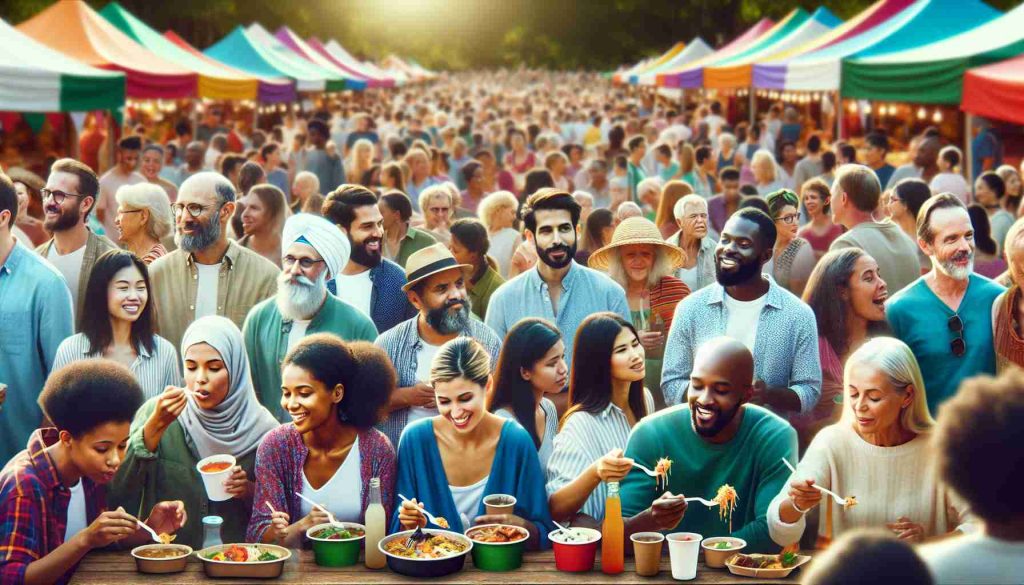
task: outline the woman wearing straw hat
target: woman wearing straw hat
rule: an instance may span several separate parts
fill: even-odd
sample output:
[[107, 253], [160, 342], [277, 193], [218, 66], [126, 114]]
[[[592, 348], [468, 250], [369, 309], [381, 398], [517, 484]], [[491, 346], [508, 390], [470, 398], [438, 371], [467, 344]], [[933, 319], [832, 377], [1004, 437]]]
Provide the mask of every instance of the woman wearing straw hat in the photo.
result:
[[656, 225], [645, 218], [636, 217], [624, 220], [615, 230], [610, 244], [594, 252], [589, 259], [589, 267], [606, 272], [625, 289], [631, 313], [631, 319], [646, 353], [646, 369], [645, 384], [652, 393], [659, 407], [665, 406], [660, 387], [660, 378], [665, 338], [678, 303], [690, 293], [689, 287], [673, 275], [684, 263], [686, 255], [682, 249], [664, 241]]

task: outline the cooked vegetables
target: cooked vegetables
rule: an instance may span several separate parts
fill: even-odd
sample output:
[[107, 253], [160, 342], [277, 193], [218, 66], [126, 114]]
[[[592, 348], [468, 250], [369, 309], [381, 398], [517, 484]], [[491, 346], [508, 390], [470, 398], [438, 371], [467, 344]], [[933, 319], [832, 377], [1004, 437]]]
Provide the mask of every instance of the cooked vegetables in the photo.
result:
[[413, 541], [410, 546], [406, 546], [408, 540], [407, 536], [400, 536], [392, 538], [384, 544], [384, 550], [388, 553], [400, 557], [414, 559], [438, 559], [453, 556], [465, 552], [469, 546], [464, 542], [442, 534], [433, 534], [425, 533], [427, 538], [417, 541]]
[[357, 527], [341, 526], [330, 526], [312, 534], [312, 538], [332, 540], [348, 540], [365, 536], [365, 531]]
[[501, 543], [516, 542], [525, 539], [526, 535], [521, 529], [511, 526], [493, 526], [470, 530], [466, 535], [473, 541], [484, 543]]

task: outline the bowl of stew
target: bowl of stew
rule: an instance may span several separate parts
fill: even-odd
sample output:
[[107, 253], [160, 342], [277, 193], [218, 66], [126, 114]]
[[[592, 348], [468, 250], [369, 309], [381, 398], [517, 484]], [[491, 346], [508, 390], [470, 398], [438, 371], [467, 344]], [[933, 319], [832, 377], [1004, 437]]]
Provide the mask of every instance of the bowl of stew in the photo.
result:
[[528, 530], [515, 526], [499, 524], [488, 524], [474, 527], [466, 531], [466, 535], [473, 543], [472, 557], [475, 568], [486, 571], [508, 571], [517, 569], [521, 567], [525, 545], [530, 535]]
[[140, 573], [155, 574], [163, 574], [181, 572], [186, 568], [188, 558], [194, 550], [186, 545], [164, 544], [147, 544], [132, 549], [131, 554], [135, 560], [137, 569]]
[[344, 522], [336, 524], [327, 523], [315, 525], [306, 531], [306, 536], [311, 542], [316, 564], [320, 566], [333, 567], [342, 567], [355, 565], [359, 561], [359, 556], [365, 537], [365, 526], [361, 524]]

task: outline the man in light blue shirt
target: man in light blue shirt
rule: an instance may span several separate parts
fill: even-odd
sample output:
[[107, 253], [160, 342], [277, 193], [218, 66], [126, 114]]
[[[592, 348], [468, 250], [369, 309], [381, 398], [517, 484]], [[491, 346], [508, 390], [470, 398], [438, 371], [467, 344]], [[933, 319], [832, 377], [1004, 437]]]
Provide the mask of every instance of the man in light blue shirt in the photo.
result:
[[[526, 317], [544, 318], [556, 324], [564, 339], [566, 363], [571, 367], [575, 332], [584, 318], [596, 312], [611, 311], [630, 321], [630, 313], [624, 289], [605, 274], [576, 264], [573, 259], [577, 250], [580, 206], [569, 193], [552, 188], [542, 188], [529, 197], [521, 212], [527, 237], [535, 246], [539, 260], [535, 267], [506, 282], [495, 291], [490, 300], [485, 321], [502, 339], [515, 323]], [[551, 397], [561, 412], [567, 403], [567, 392]]]
[[777, 234], [774, 222], [762, 211], [747, 207], [735, 213], [725, 224], [715, 254], [716, 282], [688, 296], [677, 306], [666, 344], [662, 375], [662, 389], [668, 406], [681, 403], [688, 387], [696, 351], [706, 340], [725, 335], [743, 342], [752, 352], [755, 362], [754, 402], [783, 415], [809, 412], [819, 401], [821, 385], [821, 372], [816, 321], [812, 310], [798, 298], [762, 274], [763, 265], [771, 258]]
[[73, 334], [72, 302], [70, 292], [64, 278], [58, 270], [16, 240], [12, 234], [18, 206], [14, 183], [4, 174], [0, 172], [0, 386], [6, 386], [6, 400], [0, 403], [0, 461], [6, 462], [23, 449], [30, 435], [42, 423], [42, 413], [37, 404], [37, 400], [52, 366], [57, 349], [62, 341]]

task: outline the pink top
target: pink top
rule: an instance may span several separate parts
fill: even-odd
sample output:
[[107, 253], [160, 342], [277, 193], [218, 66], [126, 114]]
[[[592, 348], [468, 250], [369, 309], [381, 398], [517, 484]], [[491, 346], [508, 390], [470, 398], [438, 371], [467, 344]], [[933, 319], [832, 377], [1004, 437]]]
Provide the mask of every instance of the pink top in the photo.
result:
[[830, 247], [831, 243], [843, 233], [844, 229], [840, 224], [833, 224], [827, 232], [823, 235], [817, 235], [813, 229], [812, 224], [807, 224], [798, 231], [798, 235], [808, 241], [814, 251], [822, 254], [827, 253]]

